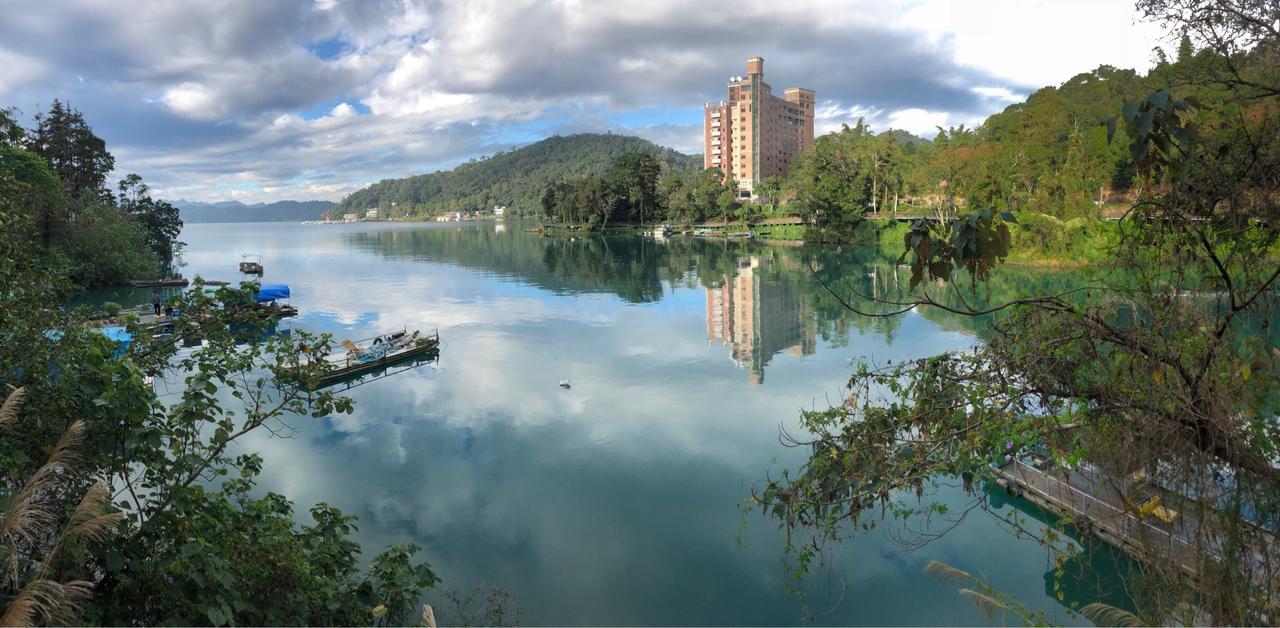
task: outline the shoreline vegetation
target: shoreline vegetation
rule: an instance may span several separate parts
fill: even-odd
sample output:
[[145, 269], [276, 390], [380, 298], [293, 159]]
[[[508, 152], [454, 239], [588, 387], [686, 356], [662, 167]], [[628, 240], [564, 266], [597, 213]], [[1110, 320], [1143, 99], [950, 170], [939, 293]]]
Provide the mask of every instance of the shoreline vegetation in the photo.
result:
[[[872, 245], [901, 250], [910, 231], [911, 221], [874, 218], [863, 220], [848, 236], [835, 241], [813, 240], [809, 225], [799, 224], [778, 225], [736, 222], [686, 225], [667, 225], [675, 235], [697, 233], [699, 237], [724, 238], [733, 234], [751, 233], [752, 239], [797, 245]], [[1065, 242], [1053, 244], [1054, 248], [1043, 246], [1013, 246], [1005, 262], [1014, 265], [1053, 268], [1081, 268], [1100, 261], [1105, 257], [1105, 251], [1119, 235], [1118, 221], [1098, 221], [1080, 229], [1085, 235]], [[552, 237], [623, 236], [648, 236], [664, 222], [644, 225], [631, 224], [596, 227], [566, 225], [540, 224], [529, 229], [542, 235]], [[1011, 230], [1015, 241], [1030, 239], [1033, 235], [1015, 224]]]

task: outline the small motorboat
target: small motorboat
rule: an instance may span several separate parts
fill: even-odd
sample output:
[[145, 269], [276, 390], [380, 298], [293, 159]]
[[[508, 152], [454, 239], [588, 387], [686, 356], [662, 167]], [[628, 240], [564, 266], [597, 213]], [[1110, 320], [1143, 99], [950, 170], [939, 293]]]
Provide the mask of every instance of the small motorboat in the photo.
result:
[[239, 264], [239, 272], [246, 274], [254, 274], [259, 275], [263, 274], [264, 269], [261, 263], [261, 255], [256, 255], [247, 254], [242, 256], [242, 260]]

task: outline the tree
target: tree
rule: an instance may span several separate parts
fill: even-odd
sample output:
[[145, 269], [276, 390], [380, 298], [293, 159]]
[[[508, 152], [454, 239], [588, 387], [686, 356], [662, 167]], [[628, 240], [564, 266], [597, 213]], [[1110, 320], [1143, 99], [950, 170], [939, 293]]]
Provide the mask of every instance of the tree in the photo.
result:
[[81, 284], [89, 287], [119, 285], [132, 279], [156, 277], [160, 268], [160, 263], [148, 244], [149, 234], [142, 225], [121, 209], [93, 198], [83, 198], [74, 202], [76, 218], [74, 226], [61, 244], [71, 253], [71, 274]]
[[797, 193], [797, 203], [801, 214], [818, 230], [827, 234], [818, 238], [824, 239], [850, 233], [870, 206], [872, 197], [873, 164], [868, 146], [874, 139], [866, 125], [860, 119], [854, 127], [844, 125], [841, 131], [818, 138], [810, 150], [800, 155], [792, 181]]
[[616, 159], [605, 176], [605, 181], [612, 190], [619, 205], [618, 213], [627, 219], [643, 223], [646, 210], [653, 211], [657, 203], [657, 188], [658, 178], [661, 172], [661, 163], [652, 155], [645, 153], [627, 153]]
[[[1280, 147], [1280, 81], [1276, 81], [1274, 8], [1229, 0], [1155, 0], [1138, 4], [1148, 15], [1199, 37], [1220, 62], [1194, 69], [1200, 85], [1229, 87], [1198, 107], [1163, 89], [1125, 105], [1110, 127], [1118, 136], [1122, 128], [1143, 194], [1130, 210], [1109, 264], [1094, 271], [1085, 287], [991, 303], [979, 291], [1008, 247], [1008, 216], [985, 210], [942, 225], [916, 224], [906, 236], [903, 257], [914, 273], [910, 291], [891, 299], [861, 298], [896, 305], [899, 312], [924, 306], [969, 316], [1001, 315], [989, 341], [977, 348], [884, 367], [863, 366], [851, 377], [848, 398], [841, 406], [803, 414], [812, 454], [800, 471], [772, 481], [755, 497], [791, 533], [812, 534], [814, 544], [796, 542], [802, 567], [811, 559], [818, 541], [843, 538], [875, 524], [875, 509], [903, 517], [922, 512], [940, 515], [956, 512], [931, 500], [939, 484], [958, 479], [969, 492], [997, 479], [992, 467], [1020, 448], [1041, 448], [1056, 468], [1096, 469], [1120, 496], [1120, 507], [1138, 514], [1143, 498], [1139, 470], [1169, 489], [1165, 496], [1186, 520], [1195, 579], [1185, 578], [1184, 563], [1156, 539], [1135, 535], [1146, 559], [1138, 584], [1146, 594], [1142, 616], [1161, 623], [1173, 620], [1237, 624], [1268, 622], [1277, 608], [1277, 544], [1271, 531], [1280, 526], [1280, 471], [1274, 462], [1280, 439], [1280, 354], [1268, 330], [1280, 265], [1274, 253], [1279, 243], [1280, 153], [1260, 147]], [[866, 302], [844, 296], [845, 307], [871, 315], [855, 303]], [[1256, 42], [1253, 49], [1239, 50], [1239, 41]], [[979, 496], [963, 512], [983, 505]]]
[[149, 195], [149, 188], [137, 174], [131, 174], [119, 182], [119, 190], [118, 201], [121, 208], [141, 224], [146, 233], [146, 244], [155, 255], [164, 269], [168, 270], [172, 265], [183, 244], [176, 239], [181, 233], [183, 224], [177, 208], [165, 201], [152, 199]]
[[728, 225], [728, 220], [730, 215], [736, 215], [739, 209], [740, 204], [735, 193], [730, 189], [726, 189], [721, 192], [717, 198], [716, 203], [720, 216], [722, 224]]
[[782, 177], [773, 176], [764, 178], [756, 187], [755, 191], [758, 197], [768, 207], [768, 211], [771, 215], [776, 211], [778, 206], [782, 199], [785, 181]]
[[36, 128], [32, 130], [27, 143], [28, 148], [45, 159], [62, 182], [68, 199], [87, 194], [106, 201], [111, 201], [111, 193], [106, 184], [106, 177], [114, 167], [114, 159], [107, 149], [104, 141], [93, 133], [80, 112], [56, 99], [47, 114], [36, 114]]
[[0, 108], [0, 147], [10, 147], [21, 146], [27, 139], [26, 131], [15, 120], [18, 114], [16, 108]]
[[65, 235], [69, 225], [61, 183], [50, 169], [45, 161], [33, 153], [13, 145], [0, 145], [0, 209], [5, 209], [27, 218], [24, 224], [34, 227], [40, 241], [47, 246], [54, 240]]

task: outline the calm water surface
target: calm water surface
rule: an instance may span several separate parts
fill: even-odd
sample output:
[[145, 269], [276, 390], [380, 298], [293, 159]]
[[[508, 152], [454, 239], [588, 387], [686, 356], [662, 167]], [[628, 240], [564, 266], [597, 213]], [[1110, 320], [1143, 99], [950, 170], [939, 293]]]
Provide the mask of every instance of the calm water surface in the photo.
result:
[[[871, 252], [639, 238], [565, 241], [529, 235], [518, 225], [400, 225], [196, 224], [185, 227], [187, 276], [234, 280], [242, 253], [262, 254], [266, 281], [287, 283], [301, 312], [288, 326], [356, 339], [403, 327], [439, 330], [445, 345], [439, 362], [351, 388], [356, 412], [320, 420], [295, 417], [293, 439], [257, 434], [245, 447], [264, 453], [263, 487], [292, 497], [302, 518], [311, 504], [324, 500], [359, 518], [359, 538], [370, 555], [387, 543], [415, 542], [449, 587], [466, 591], [483, 582], [509, 588], [526, 624], [794, 624], [803, 621], [806, 603], [817, 624], [991, 624], [951, 586], [921, 574], [927, 561], [938, 559], [986, 577], [992, 584], [1059, 622], [1074, 623], [1050, 590], [1051, 563], [1043, 547], [1007, 534], [988, 513], [976, 512], [943, 539], [908, 553], [892, 540], [894, 525], [841, 545], [805, 584], [805, 601], [784, 592], [781, 531], [754, 511], [742, 517], [738, 506], [769, 473], [800, 465], [806, 452], [779, 444], [779, 428], [795, 429], [799, 411], [838, 399], [854, 359], [899, 360], [978, 343], [973, 322], [914, 313], [886, 321], [847, 316], [813, 281], [807, 262], [847, 277], [865, 291], [885, 288]], [[112, 297], [145, 303], [148, 290]]]

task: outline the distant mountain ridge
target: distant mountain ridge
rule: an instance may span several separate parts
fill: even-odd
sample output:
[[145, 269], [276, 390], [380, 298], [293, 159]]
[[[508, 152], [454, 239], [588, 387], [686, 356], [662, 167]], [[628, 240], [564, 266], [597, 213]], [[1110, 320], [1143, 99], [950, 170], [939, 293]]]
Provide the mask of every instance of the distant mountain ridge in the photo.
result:
[[565, 136], [555, 136], [512, 150], [460, 165], [453, 169], [397, 179], [386, 179], [350, 194], [337, 205], [339, 213], [379, 209], [382, 216], [429, 216], [451, 211], [483, 210], [498, 205], [506, 207], [509, 214], [534, 214], [539, 212], [542, 191], [550, 184], [568, 178], [589, 175], [602, 175], [614, 159], [624, 154], [638, 152], [655, 155], [667, 168], [678, 170], [702, 169], [702, 155], [686, 155], [638, 137], [622, 135], [585, 133]]
[[324, 212], [332, 210], [337, 204], [332, 201], [317, 200], [309, 201], [297, 201], [289, 200], [266, 203], [247, 204], [234, 200], [209, 203], [179, 199], [170, 203], [179, 209], [182, 220], [187, 223], [254, 222], [292, 222], [319, 219]]

